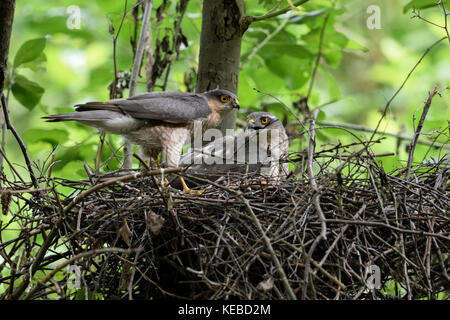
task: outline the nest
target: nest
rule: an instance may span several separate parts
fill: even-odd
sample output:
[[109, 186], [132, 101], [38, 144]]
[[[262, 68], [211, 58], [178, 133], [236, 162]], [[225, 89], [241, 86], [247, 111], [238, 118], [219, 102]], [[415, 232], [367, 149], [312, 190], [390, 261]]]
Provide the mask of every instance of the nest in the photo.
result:
[[[40, 270], [61, 271], [60, 278], [50, 276], [34, 284], [25, 297], [29, 299], [73, 298], [83, 292], [91, 297], [101, 296], [105, 299], [160, 299], [175, 298], [198, 299], [391, 299], [448, 298], [450, 285], [450, 221], [448, 181], [449, 173], [448, 159], [416, 165], [408, 174], [406, 168], [386, 174], [373, 158], [359, 155], [349, 157], [336, 166], [335, 156], [321, 157], [316, 153], [318, 167], [312, 184], [308, 175], [300, 171], [296, 176], [273, 183], [258, 175], [234, 176], [230, 173], [215, 183], [183, 172], [175, 172], [197, 181], [206, 192], [201, 195], [189, 195], [157, 184], [161, 172], [149, 172], [100, 182], [53, 179], [46, 190], [27, 198], [22, 194], [2, 193], [3, 208], [16, 197], [21, 199], [22, 207], [11, 221], [19, 222], [22, 228], [18, 238], [2, 243], [0, 248], [10, 259], [25, 242], [24, 257], [39, 256], [33, 248], [48, 249], [45, 255], [18, 264], [15, 277]], [[61, 273], [69, 267], [77, 270], [78, 287], [69, 286], [70, 273]], [[59, 187], [69, 188], [73, 192], [65, 198], [55, 190]], [[9, 284], [12, 276], [2, 276], [0, 283]], [[46, 235], [37, 247], [38, 234]], [[11, 289], [10, 298], [22, 292]], [[18, 188], [11, 182], [9, 191]]]

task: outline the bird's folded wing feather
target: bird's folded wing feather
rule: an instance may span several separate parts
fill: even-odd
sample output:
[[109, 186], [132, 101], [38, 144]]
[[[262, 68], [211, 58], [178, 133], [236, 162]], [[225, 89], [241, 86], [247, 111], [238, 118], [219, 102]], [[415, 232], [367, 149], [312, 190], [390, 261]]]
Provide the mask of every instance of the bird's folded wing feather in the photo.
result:
[[250, 132], [246, 131], [236, 132], [236, 135], [230, 135], [218, 138], [199, 149], [194, 149], [182, 156], [180, 162], [180, 166], [186, 166], [194, 164], [202, 164], [207, 163], [211, 164], [215, 162], [220, 163], [231, 163], [239, 165], [244, 165], [249, 162], [256, 163], [258, 154], [263, 152], [258, 150], [258, 148], [267, 148], [267, 146], [258, 146], [258, 131], [254, 131]]
[[133, 118], [145, 120], [158, 120], [173, 123], [183, 123], [206, 119], [211, 112], [206, 98], [198, 94], [155, 92], [135, 96], [128, 99], [115, 99], [108, 102], [89, 102], [85, 104], [77, 105], [76, 111], [101, 110], [107, 110], [119, 112], [132, 116]]

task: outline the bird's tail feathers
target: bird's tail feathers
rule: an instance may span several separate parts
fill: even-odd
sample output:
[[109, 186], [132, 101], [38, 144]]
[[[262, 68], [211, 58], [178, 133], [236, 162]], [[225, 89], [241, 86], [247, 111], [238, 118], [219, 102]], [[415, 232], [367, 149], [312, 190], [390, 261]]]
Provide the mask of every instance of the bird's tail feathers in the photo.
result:
[[111, 104], [107, 102], [87, 102], [89, 103], [75, 105], [77, 111], [79, 112], [97, 110], [105, 110], [118, 112], [122, 111], [120, 109], [117, 105]]
[[52, 115], [41, 117], [48, 122], [74, 121], [88, 122], [91, 121], [103, 121], [111, 119], [111, 113], [99, 110], [91, 110], [93, 111], [78, 112], [68, 113], [64, 114]]

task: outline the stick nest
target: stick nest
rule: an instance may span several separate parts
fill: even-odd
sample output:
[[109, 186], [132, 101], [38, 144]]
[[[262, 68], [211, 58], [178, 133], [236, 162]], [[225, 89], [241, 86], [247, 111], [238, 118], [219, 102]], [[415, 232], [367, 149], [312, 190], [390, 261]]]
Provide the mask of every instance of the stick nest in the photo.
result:
[[[448, 298], [450, 289], [450, 211], [448, 159], [414, 166], [410, 178], [406, 179], [406, 168], [388, 174], [370, 157], [350, 156], [338, 167], [333, 156], [317, 162], [315, 179], [318, 189], [312, 188], [308, 176], [301, 171], [276, 185], [257, 175], [235, 176], [230, 174], [213, 184], [197, 181], [207, 191], [201, 195], [190, 195], [155, 184], [160, 175], [149, 175], [103, 187], [89, 194], [82, 193], [92, 187], [93, 182], [52, 179], [47, 190], [28, 196], [10, 193], [19, 186], [10, 182], [10, 192], [2, 192], [3, 210], [16, 198], [21, 207], [11, 220], [20, 224], [21, 232], [17, 238], [3, 243], [0, 247], [11, 260], [18, 247], [26, 242], [24, 256], [30, 258], [17, 263], [16, 277], [29, 271], [36, 252], [32, 249], [40, 238], [35, 235], [55, 233], [47, 252], [33, 271], [52, 269], [67, 258], [79, 271], [77, 278], [80, 290], [68, 286], [70, 273], [50, 279], [36, 288], [27, 299], [46, 299], [55, 294], [68, 299], [81, 293], [101, 294], [104, 299], [153, 299], [176, 298], [202, 299], [287, 299], [293, 293], [296, 298], [317, 299], [337, 299]], [[62, 187], [73, 191], [67, 198], [55, 191]], [[12, 276], [2, 276], [0, 283], [8, 285]], [[315, 200], [322, 211], [325, 220], [320, 218]], [[326, 239], [320, 237], [324, 230]]]

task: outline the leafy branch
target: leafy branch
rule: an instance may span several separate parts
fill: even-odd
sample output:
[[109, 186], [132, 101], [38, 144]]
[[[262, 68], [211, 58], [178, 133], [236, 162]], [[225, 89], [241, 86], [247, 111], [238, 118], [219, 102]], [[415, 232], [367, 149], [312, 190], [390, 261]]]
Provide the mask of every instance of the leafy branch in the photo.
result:
[[427, 23], [442, 29], [444, 29], [447, 35], [448, 40], [450, 43], [450, 34], [448, 28], [448, 14], [449, 14], [446, 9], [445, 6], [444, 0], [440, 0], [437, 4], [438, 7], [441, 7], [444, 17], [444, 25], [440, 25], [425, 18], [421, 16], [420, 12], [421, 11], [413, 7], [413, 16], [410, 18], [417, 18]]
[[[288, 12], [289, 11], [309, 1], [310, 0], [299, 0], [293, 2], [289, 1], [289, 5], [285, 8], [274, 11], [272, 9], [267, 13], [263, 15], [259, 16], [247, 16], [245, 17], [246, 21], [250, 24], [254, 22], [260, 21], [273, 18]], [[281, 4], [279, 3], [278, 3], [276, 7], [277, 7]]]

